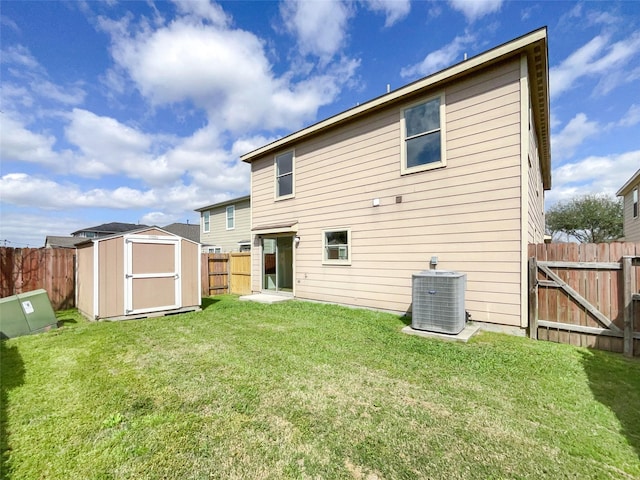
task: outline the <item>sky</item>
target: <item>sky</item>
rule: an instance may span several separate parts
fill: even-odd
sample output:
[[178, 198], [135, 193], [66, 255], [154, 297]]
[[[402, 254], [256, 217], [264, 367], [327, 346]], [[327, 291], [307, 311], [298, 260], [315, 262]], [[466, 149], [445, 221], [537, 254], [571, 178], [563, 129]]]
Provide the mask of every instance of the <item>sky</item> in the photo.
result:
[[551, 105], [552, 189], [545, 194], [547, 207], [578, 194], [595, 193], [614, 194], [640, 166], [640, 2], [458, 0], [413, 2], [402, 0], [211, 2], [203, 1], [1, 1], [0, 8], [0, 245], [43, 247], [46, 235], [67, 235], [79, 229], [113, 221], [163, 226], [175, 222], [199, 223], [195, 209], [250, 193], [250, 168], [238, 158], [255, 148], [381, 95], [454, 64], [544, 26], [548, 28]]

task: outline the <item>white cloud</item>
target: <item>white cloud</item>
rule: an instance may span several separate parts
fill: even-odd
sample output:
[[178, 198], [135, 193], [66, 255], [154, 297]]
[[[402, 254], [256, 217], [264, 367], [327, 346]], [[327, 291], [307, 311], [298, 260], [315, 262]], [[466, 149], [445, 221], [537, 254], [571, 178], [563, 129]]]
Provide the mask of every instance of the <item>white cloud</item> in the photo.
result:
[[16, 45], [2, 49], [0, 57], [2, 63], [7, 63], [20, 65], [29, 69], [36, 69], [40, 68], [38, 61], [33, 57], [28, 48], [21, 45]]
[[411, 8], [410, 0], [366, 0], [365, 3], [370, 10], [377, 12], [383, 12], [386, 16], [385, 27], [390, 27], [401, 20], [408, 16]]
[[61, 184], [49, 179], [34, 176], [23, 173], [12, 173], [0, 177], [0, 189], [3, 193], [3, 202], [19, 206], [32, 207], [37, 204], [42, 209], [61, 210], [80, 207], [102, 207], [127, 209], [153, 206], [158, 200], [152, 191], [141, 191], [125, 187], [120, 187], [113, 190], [101, 189], [93, 189], [82, 191], [77, 185], [69, 184]]
[[2, 216], [2, 222], [0, 222], [0, 245], [6, 239], [12, 242], [19, 238], [19, 244], [9, 243], [6, 246], [13, 247], [40, 247], [44, 246], [46, 236], [68, 236], [72, 232], [89, 225], [65, 213], [60, 214], [56, 212], [49, 211], [41, 213], [27, 213], [23, 211], [13, 212], [8, 212], [7, 209], [3, 209]]
[[608, 35], [598, 35], [570, 55], [558, 65], [550, 69], [550, 88], [552, 96], [557, 96], [571, 88], [579, 78], [593, 76], [617, 80], [605, 82], [600, 90], [601, 93], [607, 93], [624, 81], [624, 72], [631, 59], [639, 55], [640, 51], [640, 31], [636, 31], [624, 40], [612, 43]]
[[329, 60], [343, 47], [346, 40], [346, 32], [347, 22], [352, 13], [347, 3], [340, 0], [299, 2], [294, 0], [285, 0], [281, 5], [280, 10], [283, 20], [288, 31], [296, 36], [302, 55], [309, 54], [319, 56], [325, 63]]
[[552, 134], [551, 141], [551, 149], [554, 159], [562, 159], [571, 157], [575, 152], [578, 146], [582, 144], [585, 139], [592, 137], [598, 134], [601, 128], [597, 121], [589, 121], [587, 117], [584, 113], [579, 113], [570, 120], [560, 132], [556, 134]]
[[618, 123], [619, 126], [628, 127], [633, 126], [640, 123], [640, 105], [636, 104], [632, 104], [621, 120]]
[[187, 16], [191, 16], [192, 20], [196, 23], [200, 23], [203, 19], [208, 21], [217, 26], [226, 26], [231, 20], [219, 5], [212, 3], [208, 0], [197, 0], [183, 1], [175, 0], [174, 2], [179, 12]]
[[462, 36], [456, 36], [453, 41], [441, 48], [428, 54], [423, 61], [411, 66], [403, 68], [399, 74], [404, 78], [413, 78], [428, 75], [463, 60], [462, 54], [465, 48], [471, 45], [475, 41], [475, 37], [468, 33]]
[[599, 193], [614, 195], [617, 191], [630, 177], [638, 168], [640, 164], [640, 150], [636, 150], [619, 154], [613, 154], [605, 156], [591, 156], [574, 162], [568, 163], [552, 170], [553, 189], [545, 193], [546, 204], [550, 206], [559, 201], [568, 199], [576, 195]]
[[50, 99], [63, 104], [70, 105], [78, 105], [83, 103], [86, 96], [86, 93], [80, 86], [76, 85], [66, 88], [61, 87], [49, 81], [42, 79], [36, 79], [30, 83], [31, 90], [35, 93], [44, 98]]
[[[128, 34], [129, 19], [116, 22], [101, 19], [100, 24], [112, 37], [112, 54], [119, 68], [128, 73], [140, 92], [155, 105], [168, 105], [189, 101], [206, 111], [212, 124], [240, 135], [255, 128], [273, 129], [284, 128], [291, 130], [314, 118], [318, 108], [333, 101], [342, 88], [354, 74], [359, 62], [347, 59], [328, 65], [322, 74], [311, 76], [301, 84], [291, 83], [292, 74], [286, 73], [279, 78], [275, 76], [266, 55], [264, 42], [252, 33], [243, 30], [211, 25], [195, 24], [191, 13], [153, 31], [143, 28], [133, 35]], [[341, 28], [325, 17], [322, 34]], [[322, 9], [325, 2], [311, 2], [300, 8], [312, 8], [307, 5]], [[325, 44], [326, 52], [334, 49]], [[335, 9], [326, 13], [334, 15]]]
[[55, 166], [58, 155], [52, 150], [56, 140], [54, 136], [35, 133], [26, 128], [24, 124], [6, 114], [0, 114], [0, 158], [4, 161], [22, 161], [35, 163], [39, 163], [44, 165]]
[[504, 0], [449, 0], [448, 2], [451, 8], [460, 12], [466, 17], [467, 21], [472, 22], [489, 14], [499, 11]]

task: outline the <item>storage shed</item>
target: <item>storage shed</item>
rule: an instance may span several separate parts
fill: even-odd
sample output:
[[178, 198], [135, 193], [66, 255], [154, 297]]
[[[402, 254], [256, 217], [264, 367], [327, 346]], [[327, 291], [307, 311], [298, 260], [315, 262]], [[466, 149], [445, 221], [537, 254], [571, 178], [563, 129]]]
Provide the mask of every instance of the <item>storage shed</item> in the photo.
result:
[[200, 272], [200, 244], [155, 227], [146, 227], [141, 229], [111, 236], [88, 240], [77, 245], [77, 303], [79, 311], [88, 318], [113, 320], [151, 316], [199, 310], [201, 301]]

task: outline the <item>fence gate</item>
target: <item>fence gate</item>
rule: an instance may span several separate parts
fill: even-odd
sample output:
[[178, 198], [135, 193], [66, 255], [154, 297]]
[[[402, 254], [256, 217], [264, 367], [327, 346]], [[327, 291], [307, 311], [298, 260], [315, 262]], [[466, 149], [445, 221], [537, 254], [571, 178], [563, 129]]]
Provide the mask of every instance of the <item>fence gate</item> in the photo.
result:
[[624, 353], [629, 356], [640, 355], [640, 297], [638, 290], [640, 280], [640, 256], [636, 256], [636, 246], [640, 255], [640, 244], [585, 244], [552, 244], [530, 245], [529, 276], [529, 329], [531, 337], [546, 340]]
[[202, 254], [203, 276], [203, 295], [208, 296], [228, 293], [242, 295], [251, 293], [251, 252], [235, 252], [237, 253], [213, 254]]

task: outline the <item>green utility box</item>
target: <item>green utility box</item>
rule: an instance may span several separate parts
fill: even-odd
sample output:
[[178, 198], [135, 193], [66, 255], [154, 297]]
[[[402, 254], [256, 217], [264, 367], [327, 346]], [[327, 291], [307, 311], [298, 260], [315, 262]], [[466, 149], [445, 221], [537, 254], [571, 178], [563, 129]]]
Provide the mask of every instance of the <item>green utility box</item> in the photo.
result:
[[45, 331], [57, 327], [57, 321], [46, 291], [42, 289], [37, 290], [0, 299], [0, 338], [11, 338], [23, 335]]

